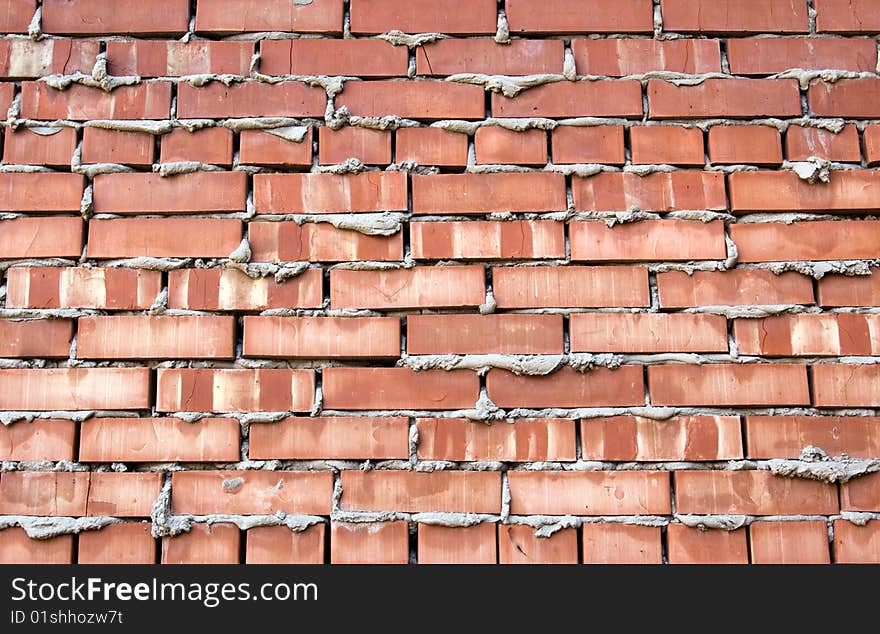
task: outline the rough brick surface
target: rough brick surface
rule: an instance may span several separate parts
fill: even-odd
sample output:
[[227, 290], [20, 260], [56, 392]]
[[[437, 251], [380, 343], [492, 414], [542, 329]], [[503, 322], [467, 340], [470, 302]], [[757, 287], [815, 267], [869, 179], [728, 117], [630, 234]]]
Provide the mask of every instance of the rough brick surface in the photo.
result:
[[[880, 473], [858, 473], [843, 483], [805, 473], [880, 456], [880, 95], [877, 0], [0, 0], [0, 527], [0, 563], [20, 563], [845, 563], [880, 562]], [[32, 540], [11, 515], [39, 518], [116, 518], [103, 529]], [[160, 524], [166, 515], [195, 517], [190, 529], [170, 538]], [[712, 528], [742, 514], [734, 531]]]

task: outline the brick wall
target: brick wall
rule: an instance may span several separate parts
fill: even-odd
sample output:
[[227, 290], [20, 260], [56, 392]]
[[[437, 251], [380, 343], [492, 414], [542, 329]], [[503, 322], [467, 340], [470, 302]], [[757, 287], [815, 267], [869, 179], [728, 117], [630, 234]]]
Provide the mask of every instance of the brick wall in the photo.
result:
[[0, 562], [415, 562], [880, 562], [880, 272], [880, 78], [877, 73], [878, 0], [302, 0], [0, 0], [0, 114], [5, 117], [0, 174], [0, 411]]

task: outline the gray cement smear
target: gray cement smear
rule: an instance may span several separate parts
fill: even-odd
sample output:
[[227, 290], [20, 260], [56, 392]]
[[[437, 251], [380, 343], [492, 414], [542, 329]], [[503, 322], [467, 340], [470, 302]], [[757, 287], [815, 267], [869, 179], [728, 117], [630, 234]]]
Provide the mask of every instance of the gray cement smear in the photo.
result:
[[84, 531], [100, 530], [109, 525], [123, 523], [121, 519], [110, 517], [52, 517], [14, 516], [0, 516], [0, 531], [14, 527], [22, 527], [30, 539], [45, 540], [68, 534], [77, 534]]
[[756, 268], [769, 270], [777, 275], [791, 271], [797, 272], [817, 280], [822, 279], [825, 275], [834, 274], [848, 276], [869, 276], [872, 272], [872, 268], [880, 266], [880, 260], [829, 260], [827, 261], [793, 261], [750, 264], [741, 268]]
[[319, 166], [315, 169], [314, 173], [323, 173], [340, 175], [357, 174], [365, 171], [366, 167], [360, 159], [352, 157], [347, 159], [342, 163], [333, 165]]
[[797, 79], [800, 89], [806, 91], [814, 81], [818, 80], [827, 83], [835, 83], [843, 79], [853, 79], [876, 78], [876, 74], [867, 72], [856, 72], [852, 71], [835, 69], [807, 70], [799, 68], [794, 68], [769, 76], [768, 79]]
[[174, 162], [153, 164], [152, 171], [158, 173], [161, 177], [165, 178], [183, 174], [189, 174], [197, 172], [224, 171], [221, 167], [196, 161], [180, 161]]
[[844, 455], [829, 457], [826, 452], [816, 446], [806, 446], [798, 459], [773, 459], [768, 461], [767, 467], [774, 475], [815, 480], [833, 484], [838, 482], [843, 483], [860, 476], [880, 471], [880, 459], [857, 459]]
[[496, 33], [494, 37], [494, 41], [499, 44], [509, 44], [511, 40], [510, 36], [509, 25], [504, 8], [500, 8], [498, 15]]
[[43, 82], [55, 89], [63, 91], [75, 84], [96, 88], [108, 93], [119, 87], [133, 85], [141, 83], [141, 78], [137, 76], [110, 76], [107, 71], [107, 55], [105, 51], [98, 54], [91, 74], [85, 74], [80, 71], [65, 75], [50, 75], [38, 78], [37, 81]]
[[711, 530], [717, 530], [734, 531], [747, 525], [749, 518], [745, 515], [693, 515], [675, 514], [675, 519], [682, 524], [691, 528], [696, 528], [702, 531]]
[[435, 42], [442, 39], [447, 39], [447, 36], [441, 33], [428, 33], [408, 34], [396, 29], [375, 37], [379, 38], [395, 46], [405, 46], [411, 49]]
[[806, 161], [793, 162], [785, 161], [781, 168], [795, 172], [800, 179], [812, 184], [830, 182], [830, 169], [832, 164], [829, 160], [814, 156], [810, 156]]
[[38, 41], [44, 38], [41, 28], [42, 8], [41, 4], [38, 4], [35, 11], [34, 15], [29, 23], [28, 32], [29, 37], [34, 41]]

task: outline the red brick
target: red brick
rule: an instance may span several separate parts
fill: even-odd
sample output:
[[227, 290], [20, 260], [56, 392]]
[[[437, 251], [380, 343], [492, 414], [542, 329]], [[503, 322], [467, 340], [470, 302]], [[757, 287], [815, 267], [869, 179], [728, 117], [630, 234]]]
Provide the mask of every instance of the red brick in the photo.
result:
[[0, 532], [0, 564], [73, 564], [73, 535], [62, 535], [46, 540], [30, 539], [22, 528], [8, 528]]
[[822, 32], [875, 32], [880, 30], [880, 10], [874, 0], [815, 0], [815, 6], [817, 13], [817, 31]]
[[470, 174], [453, 174], [418, 176], [412, 176], [413, 214], [473, 214], [510, 211], [517, 212], [539, 212], [564, 210], [566, 206], [564, 177], [560, 174], [531, 172], [527, 173]]
[[441, 260], [446, 259], [477, 260], [500, 259], [541, 259], [565, 257], [564, 232], [564, 223], [549, 220], [517, 221], [461, 221], [439, 222], [411, 222], [409, 226], [411, 255], [417, 259]]
[[880, 406], [880, 366], [870, 365], [842, 364], [821, 365], [817, 364], [812, 367], [813, 375], [813, 402], [816, 407], [871, 407]]
[[[161, 146], [160, 163], [166, 163], [184, 161], [194, 161], [228, 167], [232, 164], [233, 152], [233, 133], [224, 127], [207, 128], [191, 133], [184, 128], [176, 128], [170, 133], [162, 137]], [[203, 189], [199, 187], [194, 189]]]
[[868, 125], [864, 131], [865, 159], [869, 166], [874, 166], [880, 163], [880, 125]]
[[798, 458], [805, 446], [819, 446], [830, 455], [846, 454], [855, 458], [869, 458], [880, 456], [880, 418], [856, 416], [847, 417], [785, 416], [747, 416], [745, 429], [748, 447], [748, 457], [757, 459], [778, 458]]
[[841, 509], [845, 511], [857, 511], [876, 512], [880, 510], [880, 473], [875, 472], [861, 477], [855, 478], [841, 485]]
[[492, 95], [491, 111], [494, 117], [530, 117], [537, 116], [553, 118], [580, 117], [598, 116], [640, 118], [643, 114], [641, 87], [637, 81], [625, 80], [598, 80], [600, 81], [559, 82], [542, 85], [530, 89], [511, 99], [496, 93]]
[[297, 4], [282, 0], [199, 0], [196, 11], [196, 31], [202, 33], [236, 33], [252, 31], [284, 31], [310, 33], [322, 33], [328, 35], [341, 34], [343, 25], [343, 0], [314, 0], [309, 4]]
[[624, 132], [623, 126], [610, 125], [584, 127], [572, 126], [559, 126], [551, 132], [553, 162], [557, 164], [580, 163], [602, 163], [614, 165], [621, 165], [625, 163]]
[[403, 259], [403, 231], [390, 236], [372, 236], [345, 229], [338, 229], [327, 223], [308, 223], [300, 225], [293, 221], [276, 222], [249, 222], [249, 241], [252, 254], [252, 261], [259, 262], [303, 261], [320, 262], [375, 261], [399, 261]]
[[507, 0], [507, 14], [512, 32], [547, 33], [586, 33], [603, 32], [616, 33], [620, 32], [651, 33], [653, 28], [653, 10], [650, 0], [623, 0], [612, 6], [597, 0], [548, 0], [538, 5], [528, 0]]
[[573, 420], [558, 419], [505, 421], [488, 424], [461, 419], [439, 418], [418, 418], [417, 423], [419, 436], [418, 453], [420, 459], [450, 461], [494, 461], [517, 462], [550, 461], [575, 461], [575, 429]]
[[75, 84], [63, 91], [57, 90], [42, 82], [22, 82], [21, 117], [45, 120], [58, 119], [80, 121], [87, 121], [95, 119], [165, 119], [169, 116], [171, 100], [171, 83], [158, 81], [148, 81], [137, 85], [117, 87], [112, 93], [106, 93], [99, 89]]
[[411, 315], [407, 317], [407, 354], [563, 354], [563, 321], [561, 315], [498, 314], [494, 315]]
[[438, 471], [431, 473], [424, 472], [379, 470], [367, 471], [341, 471], [342, 493], [341, 505], [344, 510], [422, 512], [499, 513], [501, 508], [501, 473], [496, 471]]
[[192, 41], [186, 42], [176, 41], [118, 40], [107, 42], [108, 72], [113, 75], [119, 75], [147, 77], [174, 77], [205, 74], [227, 74], [247, 76], [254, 49], [253, 43], [246, 41]]
[[580, 266], [553, 267], [548, 266], [532, 267], [497, 267], [493, 269], [493, 289], [498, 306], [502, 308], [596, 307], [615, 307], [646, 306], [650, 305], [647, 269], [639, 267], [611, 266], [596, 267]]
[[342, 163], [351, 158], [356, 158], [369, 165], [387, 165], [391, 163], [391, 132], [348, 126], [336, 131], [322, 125], [319, 129], [319, 164], [324, 165]]
[[249, 458], [254, 459], [288, 459], [292, 460], [335, 459], [409, 459], [409, 428], [408, 419], [404, 417], [358, 417], [291, 417], [275, 423], [253, 423], [250, 428]]
[[798, 68], [808, 70], [822, 70], [828, 68], [848, 70], [856, 72], [872, 72], [876, 69], [877, 55], [875, 43], [867, 38], [851, 38], [845, 39], [823, 38], [775, 37], [764, 38], [728, 39], [727, 44], [727, 53], [731, 73], [739, 75], [768, 75], [781, 72], [791, 68]]
[[748, 0], [661, 0], [664, 31], [704, 33], [708, 32], [727, 33], [751, 33], [755, 32], [792, 33], [805, 33], [809, 31], [807, 6], [805, 2], [792, 2], [788, 0], [765, 0], [757, 4]]
[[159, 0], [148, 3], [129, 0], [117, 0], [111, 5], [101, 0], [44, 0], [41, 25], [44, 32], [54, 34], [71, 34], [75, 35], [92, 34], [106, 35], [110, 34], [181, 35], [187, 31], [189, 22], [189, 3], [185, 0]]
[[333, 476], [330, 471], [177, 471], [172, 474], [172, 505], [175, 513], [200, 515], [221, 514], [237, 514], [248, 515], [261, 514], [272, 515], [280, 511], [287, 514], [329, 514], [331, 504]]
[[160, 418], [92, 418], [83, 422], [80, 428], [79, 459], [84, 462], [233, 462], [239, 459], [239, 443], [240, 427], [237, 420], [229, 418], [206, 418], [193, 423], [170, 417]]
[[743, 455], [739, 416], [682, 416], [663, 421], [631, 416], [616, 416], [581, 420], [582, 453], [585, 460], [614, 461], [642, 461], [647, 462], [670, 461], [709, 461], [742, 459]]
[[437, 81], [405, 81], [379, 80], [381, 81], [348, 82], [343, 91], [335, 99], [336, 108], [346, 106], [352, 115], [381, 117], [388, 115], [396, 115], [404, 118], [429, 120], [448, 119], [482, 119], [485, 114], [483, 87], [479, 86]]
[[806, 514], [827, 515], [838, 513], [837, 486], [814, 480], [781, 477], [764, 470], [742, 471], [679, 471], [675, 473], [675, 495], [677, 512], [684, 514], [722, 514], [777, 515]]
[[449, 371], [440, 370], [415, 372], [406, 368], [337, 368], [324, 368], [323, 375], [323, 388], [324, 404], [327, 409], [354, 410], [423, 409], [431, 410], [469, 408], [473, 406], [479, 396], [479, 379], [475, 373], [463, 370]]
[[409, 534], [408, 523], [404, 521], [391, 521], [393, 522], [359, 523], [331, 522], [330, 552], [332, 564], [407, 564], [409, 560]]
[[[0, 42], [0, 77], [19, 79], [36, 78], [53, 74], [69, 74], [78, 71], [90, 74], [100, 51], [100, 41], [94, 40], [44, 39], [37, 41], [22, 38], [12, 40], [8, 39]], [[7, 34], [12, 29], [4, 29]]]
[[315, 373], [310, 370], [265, 369], [251, 370], [221, 369], [167, 369], [159, 368], [157, 382], [157, 411], [249, 412], [268, 411], [310, 411], [314, 398]]
[[498, 525], [498, 556], [500, 564], [578, 564], [578, 555], [577, 530], [572, 528], [559, 530], [549, 537], [535, 537], [535, 529], [525, 525]]
[[368, 317], [351, 318], [341, 317], [264, 317], [250, 316], [244, 319], [243, 356], [267, 358], [388, 358], [397, 359], [400, 355], [400, 322], [398, 318]]
[[207, 315], [185, 316], [154, 316], [127, 315], [121, 316], [83, 317], [78, 320], [77, 359], [232, 359], [235, 355], [235, 318], [231, 316], [211, 316]]
[[50, 358], [67, 358], [73, 331], [73, 322], [68, 320], [40, 320], [18, 321], [4, 320], [0, 321], [0, 357], [13, 358], [33, 357]]
[[781, 164], [783, 159], [782, 152], [781, 136], [778, 130], [772, 127], [759, 125], [738, 126], [716, 125], [709, 128], [708, 143], [710, 162], [714, 164], [735, 164], [739, 163], [774, 166]]
[[570, 328], [571, 350], [575, 352], [621, 352], [644, 353], [680, 352], [728, 352], [726, 318], [714, 315], [637, 313], [584, 313], [570, 315]]
[[275, 214], [300, 213], [336, 213], [390, 211], [403, 211], [407, 209], [407, 175], [402, 172], [367, 172], [359, 174], [338, 175], [334, 174], [259, 174], [254, 176], [254, 201], [258, 213]]
[[610, 39], [572, 39], [571, 46], [579, 74], [621, 77], [646, 73], [654, 71], [666, 71], [690, 74], [721, 72], [720, 46], [718, 40], [692, 39], [666, 40], [608, 38]]
[[86, 531], [80, 534], [78, 541], [78, 552], [77, 563], [82, 564], [126, 565], [139, 564], [156, 564], [156, 545], [151, 533], [151, 525], [147, 523], [124, 523], [109, 525], [97, 531]]
[[330, 271], [330, 289], [331, 305], [332, 309], [351, 308], [386, 310], [475, 307], [484, 303], [485, 295], [483, 266], [469, 266], [432, 267], [426, 266], [407, 269], [373, 270], [360, 271], [335, 269]]
[[96, 213], [206, 213], [228, 211], [244, 211], [247, 194], [247, 174], [243, 172], [200, 172], [164, 178], [157, 174], [132, 173], [98, 175], [94, 181], [94, 208]]
[[163, 477], [161, 473], [96, 472], [91, 474], [88, 495], [87, 515], [92, 516], [125, 517], [150, 517], [151, 508], [161, 489]]
[[418, 564], [497, 564], [496, 524], [485, 522], [469, 527], [452, 527], [422, 524], [418, 525]]
[[12, 219], [0, 221], [0, 259], [57, 257], [78, 258], [82, 252], [84, 223], [80, 217], [48, 217], [42, 218], [20, 217]]
[[547, 133], [542, 130], [530, 130], [522, 132], [517, 132], [494, 126], [479, 127], [475, 135], [475, 151], [477, 164], [516, 164], [536, 166], [541, 166], [547, 164]]
[[91, 473], [83, 472], [48, 472], [19, 471], [3, 473], [0, 479], [0, 512], [4, 515], [53, 516], [67, 516], [80, 517], [86, 515], [87, 498]]
[[36, 0], [3, 0], [0, 3], [0, 28], [5, 33], [27, 33], [30, 22], [36, 9]]
[[829, 564], [830, 560], [827, 524], [823, 521], [783, 521], [781, 522], [755, 522], [749, 526], [751, 561], [756, 564]]
[[148, 309], [155, 300], [162, 287], [161, 272], [155, 271], [115, 268], [45, 267], [14, 267], [7, 272], [7, 308], [76, 308], [122, 310]]
[[239, 564], [240, 532], [237, 526], [229, 524], [216, 524], [209, 526], [202, 524], [195, 524], [190, 531], [171, 538], [165, 537], [162, 541], [161, 564]]
[[851, 306], [880, 306], [880, 276], [872, 272], [871, 275], [854, 277], [839, 275], [832, 275], [826, 276], [819, 280], [818, 295], [818, 304], [824, 307]]
[[564, 48], [562, 40], [539, 40], [515, 39], [502, 46], [489, 38], [484, 39], [451, 39], [441, 40], [415, 49], [417, 74], [431, 76], [446, 76], [461, 73], [481, 73], [493, 75], [529, 75], [547, 73], [561, 73], [563, 69]]
[[219, 82], [214, 82], [202, 87], [195, 87], [188, 83], [178, 83], [177, 115], [181, 118], [220, 118], [285, 116], [296, 117], [315, 117], [324, 115], [326, 103], [326, 94], [322, 89], [294, 81], [286, 81], [274, 84], [249, 81], [235, 84], [228, 87]]
[[493, 369], [489, 372], [486, 384], [489, 398], [501, 408], [514, 407], [547, 408], [562, 407], [634, 406], [644, 404], [644, 390], [641, 366], [630, 365], [614, 370], [599, 368], [583, 373], [567, 367], [545, 376], [518, 376], [506, 370]]
[[303, 531], [293, 531], [285, 526], [265, 526], [252, 528], [247, 531], [246, 546], [246, 563], [253, 564], [324, 564], [324, 544], [326, 529], [323, 524], [311, 526]]
[[254, 130], [243, 130], [239, 136], [240, 145], [239, 154], [239, 162], [243, 164], [267, 166], [272, 167], [306, 167], [311, 166], [312, 156], [312, 132], [309, 128], [303, 141], [299, 142], [290, 141], [274, 134], [270, 131]]
[[661, 528], [657, 527], [611, 523], [599, 523], [595, 524], [583, 524], [583, 563], [588, 564], [662, 564]]
[[713, 364], [688, 366], [680, 365], [652, 366], [648, 368], [648, 381], [652, 404], [657, 405], [749, 406], [810, 405], [806, 366], [789, 364]]
[[146, 409], [150, 407], [150, 371], [146, 368], [59, 368], [55, 369], [0, 369], [0, 409], [32, 411], [108, 410]]
[[370, 34], [383, 33], [396, 29], [408, 33], [435, 32], [466, 35], [471, 34], [496, 33], [496, 24], [497, 6], [493, 0], [467, 0], [455, 2], [436, 3], [429, 0], [352, 0], [351, 5], [351, 29], [354, 34]]
[[155, 153], [155, 143], [153, 135], [144, 133], [113, 130], [92, 127], [87, 127], [83, 129], [82, 163], [112, 163], [121, 164], [144, 168], [152, 165]]
[[734, 320], [734, 335], [740, 354], [764, 356], [862, 356], [880, 355], [880, 315], [848, 314], [798, 314], [794, 315], [782, 315], [759, 320], [741, 319]]
[[649, 116], [654, 119], [675, 118], [714, 118], [718, 117], [745, 118], [768, 116], [790, 117], [802, 115], [800, 96], [797, 83], [794, 79], [717, 79], [708, 79], [697, 85], [678, 85], [660, 80], [651, 80], [648, 84]]
[[308, 75], [380, 77], [406, 76], [408, 69], [407, 47], [396, 47], [382, 40], [366, 39], [325, 40], [321, 39], [265, 39], [260, 43], [261, 61], [260, 71], [269, 75]]
[[668, 472], [650, 471], [582, 471], [578, 472], [518, 471], [508, 471], [508, 478], [511, 495], [510, 510], [512, 514], [583, 515], [627, 515], [670, 514], [669, 477]]
[[468, 139], [467, 135], [435, 128], [400, 128], [396, 133], [396, 161], [401, 162], [410, 160], [422, 165], [450, 167], [460, 167], [466, 165], [468, 153]]
[[851, 171], [831, 171], [829, 183], [819, 183], [812, 185], [801, 179], [793, 172], [774, 172], [764, 171], [732, 173], [729, 178], [731, 209], [734, 213], [752, 211], [808, 211], [851, 212], [880, 209], [878, 194], [880, 190], [880, 170], [867, 170]]
[[573, 261], [607, 262], [636, 261], [664, 261], [719, 260], [727, 257], [723, 223], [717, 220], [710, 223], [672, 220], [650, 220], [641, 222], [617, 224], [610, 228], [602, 221], [569, 222], [571, 257]]
[[322, 273], [320, 269], [311, 269], [296, 277], [279, 284], [271, 277], [254, 279], [239, 271], [215, 269], [186, 269], [169, 272], [169, 307], [196, 310], [239, 310], [258, 311], [274, 308], [319, 308], [322, 304]]
[[834, 520], [834, 539], [833, 546], [836, 563], [880, 563], [880, 521], [870, 521], [864, 526], [858, 526], [846, 520]]
[[757, 269], [733, 269], [725, 272], [696, 272], [690, 276], [683, 272], [675, 271], [658, 273], [657, 281], [660, 303], [663, 308], [681, 308], [707, 306], [769, 305], [782, 304], [813, 304], [812, 284], [810, 278], [794, 272], [788, 272], [777, 276], [769, 271]]
[[99, 259], [126, 258], [143, 256], [152, 257], [226, 257], [240, 244], [242, 233], [242, 222], [236, 219], [196, 218], [126, 218], [102, 220], [94, 219], [89, 221], [89, 239], [87, 251], [88, 257]]
[[861, 161], [861, 155], [858, 132], [854, 124], [847, 124], [840, 133], [836, 134], [822, 129], [797, 126], [790, 126], [786, 134], [786, 152], [789, 160], [796, 161], [804, 161], [814, 156], [833, 161], [857, 163]]
[[828, 83], [820, 81], [811, 83], [808, 93], [809, 107], [816, 116], [823, 116], [854, 118], [874, 118], [880, 116], [880, 108], [877, 104], [880, 97], [880, 79], [870, 78], [860, 79], [843, 79], [835, 83]]
[[31, 422], [20, 421], [0, 427], [0, 460], [9, 461], [27, 461], [48, 460], [52, 461], [73, 460], [75, 455], [76, 435], [77, 424], [73, 421], [62, 419], [35, 419]]
[[630, 135], [632, 159], [633, 164], [668, 164], [688, 166], [703, 166], [705, 162], [705, 155], [703, 145], [703, 132], [698, 128], [691, 128], [676, 126], [636, 126], [630, 129]]
[[75, 129], [68, 127], [54, 128], [55, 132], [47, 134], [43, 132], [39, 133], [27, 128], [23, 128], [16, 132], [10, 130], [6, 131], [3, 158], [3, 164], [15, 164], [44, 165], [52, 167], [69, 167], [77, 142]]
[[11, 83], [0, 83], [0, 115], [7, 119], [8, 113], [13, 101], [13, 95], [15, 91], [15, 84]]
[[645, 176], [632, 173], [603, 173], [587, 178], [573, 178], [572, 186], [576, 211], [625, 211], [637, 206], [642, 211], [665, 212], [679, 210], [727, 210], [724, 175], [719, 172], [677, 171], [673, 172], [658, 172]]
[[667, 538], [668, 560], [670, 564], [749, 564], [746, 528], [741, 528], [733, 531], [721, 530], [704, 530], [688, 527], [682, 524], [675, 523], [668, 526], [667, 531]]
[[84, 179], [82, 175], [65, 173], [0, 173], [0, 193], [3, 197], [3, 209], [12, 212], [79, 212], [84, 186]]

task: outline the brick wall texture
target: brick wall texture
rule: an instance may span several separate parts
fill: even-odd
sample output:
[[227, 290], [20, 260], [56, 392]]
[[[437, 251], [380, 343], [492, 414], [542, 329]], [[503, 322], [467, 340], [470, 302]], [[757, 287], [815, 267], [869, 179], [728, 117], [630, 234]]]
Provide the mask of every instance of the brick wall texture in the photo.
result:
[[781, 563], [880, 562], [880, 121], [879, 0], [0, 0], [0, 116], [4, 117], [0, 179], [0, 562], [619, 563]]

